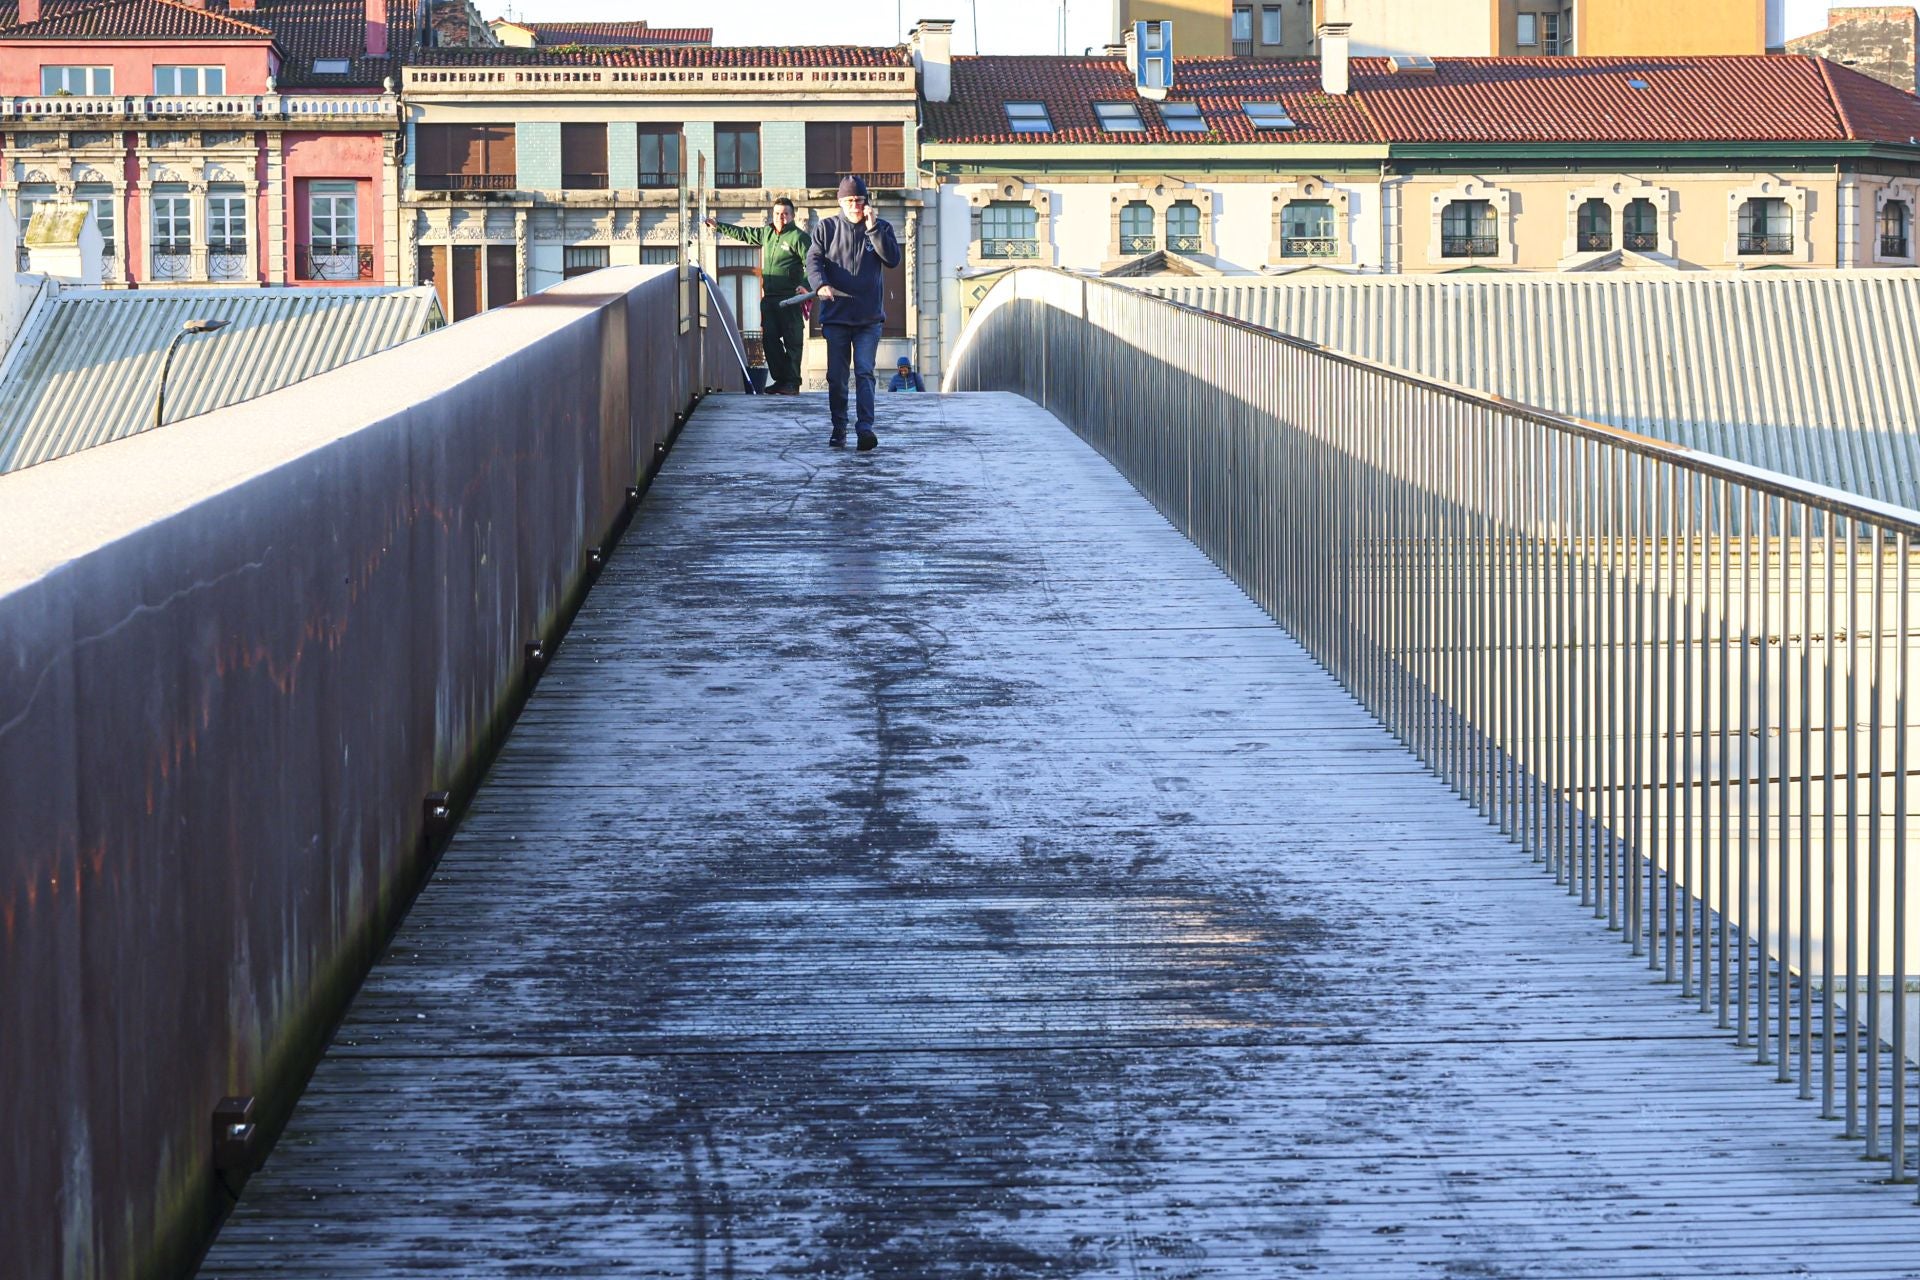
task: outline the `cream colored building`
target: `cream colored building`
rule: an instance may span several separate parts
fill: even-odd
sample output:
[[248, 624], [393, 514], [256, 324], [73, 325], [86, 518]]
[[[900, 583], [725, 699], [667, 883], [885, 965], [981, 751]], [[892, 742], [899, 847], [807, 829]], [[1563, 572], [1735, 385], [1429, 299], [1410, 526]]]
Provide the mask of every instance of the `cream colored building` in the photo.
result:
[[883, 360], [914, 351], [922, 328], [916, 281], [921, 236], [914, 67], [901, 48], [511, 49], [422, 51], [403, 71], [408, 155], [402, 178], [402, 261], [410, 282], [434, 283], [450, 318], [456, 320], [602, 266], [674, 262], [689, 253], [713, 275], [749, 332], [759, 329], [758, 249], [718, 238], [699, 224], [703, 210], [725, 221], [759, 226], [778, 195], [796, 202], [801, 223], [836, 212], [835, 187], [845, 173], [861, 173], [902, 242], [904, 262], [890, 277]]

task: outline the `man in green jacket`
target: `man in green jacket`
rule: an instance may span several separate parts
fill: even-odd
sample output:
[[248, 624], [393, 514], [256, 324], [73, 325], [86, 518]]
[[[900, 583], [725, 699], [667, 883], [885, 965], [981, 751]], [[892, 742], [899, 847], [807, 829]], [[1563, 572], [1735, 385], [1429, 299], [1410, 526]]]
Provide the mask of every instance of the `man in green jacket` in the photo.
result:
[[794, 204], [784, 195], [772, 202], [769, 226], [750, 228], [723, 223], [710, 216], [705, 223], [724, 237], [762, 247], [762, 287], [761, 310], [762, 340], [768, 367], [771, 394], [795, 395], [799, 393], [805, 337], [805, 319], [802, 306], [779, 307], [780, 301], [808, 291], [805, 262], [810, 243], [809, 236], [794, 225]]

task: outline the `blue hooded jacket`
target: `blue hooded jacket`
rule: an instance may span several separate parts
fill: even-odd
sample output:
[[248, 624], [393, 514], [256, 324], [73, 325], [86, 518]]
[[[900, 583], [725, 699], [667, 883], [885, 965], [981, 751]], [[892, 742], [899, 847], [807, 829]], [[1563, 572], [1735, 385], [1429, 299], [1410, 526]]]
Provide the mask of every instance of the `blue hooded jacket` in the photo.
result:
[[809, 287], [831, 286], [840, 296], [821, 302], [819, 315], [821, 325], [865, 325], [884, 321], [884, 290], [883, 269], [900, 265], [901, 251], [891, 224], [878, 218], [871, 234], [863, 226], [838, 214], [814, 220], [806, 265]]

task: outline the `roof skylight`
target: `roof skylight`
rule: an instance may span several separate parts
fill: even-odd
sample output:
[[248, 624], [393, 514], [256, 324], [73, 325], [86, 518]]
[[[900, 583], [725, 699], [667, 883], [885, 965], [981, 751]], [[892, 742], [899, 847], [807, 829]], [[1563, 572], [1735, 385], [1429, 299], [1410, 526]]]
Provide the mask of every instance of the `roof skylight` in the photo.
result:
[[1247, 101], [1242, 103], [1244, 112], [1256, 130], [1283, 130], [1296, 128], [1297, 124], [1282, 103], [1271, 101]]
[[1650, 89], [1650, 82], [1643, 78], [1637, 76], [1628, 79], [1628, 87], [1637, 90], [1645, 90]]
[[1161, 102], [1159, 106], [1160, 115], [1165, 126], [1170, 132], [1183, 133], [1207, 132], [1209, 126], [1198, 104], [1189, 102]]
[[1045, 103], [1033, 101], [1010, 102], [1004, 104], [1010, 130], [1015, 133], [1048, 133], [1054, 131]]
[[347, 74], [350, 69], [350, 63], [348, 59], [316, 59], [313, 64], [313, 70], [315, 74]]
[[1093, 108], [1102, 129], [1111, 133], [1136, 133], [1145, 131], [1138, 109], [1132, 103], [1120, 102], [1094, 102]]

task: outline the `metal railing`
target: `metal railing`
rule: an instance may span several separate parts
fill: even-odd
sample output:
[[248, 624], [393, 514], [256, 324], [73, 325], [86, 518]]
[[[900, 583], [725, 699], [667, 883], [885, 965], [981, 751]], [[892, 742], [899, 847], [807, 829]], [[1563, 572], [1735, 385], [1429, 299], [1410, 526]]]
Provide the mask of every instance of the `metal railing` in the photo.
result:
[[1320, 258], [1337, 256], [1339, 250], [1337, 238], [1330, 236], [1285, 236], [1282, 241], [1282, 257]]
[[296, 246], [296, 278], [311, 281], [330, 281], [372, 279], [374, 263], [373, 245], [317, 242]]
[[1493, 256], [1498, 253], [1498, 236], [1462, 235], [1442, 235], [1442, 257], [1478, 257]]
[[809, 170], [805, 184], [812, 189], [835, 189], [845, 177], [856, 176], [862, 179], [869, 188], [897, 189], [907, 186], [905, 173], [898, 171], [817, 171]]
[[1166, 243], [1168, 250], [1175, 252], [1189, 254], [1203, 253], [1203, 240], [1199, 235], [1169, 234]]
[[679, 180], [678, 172], [642, 171], [637, 176], [637, 184], [639, 188], [670, 188], [677, 187]]
[[416, 190], [510, 190], [515, 188], [516, 174], [477, 174], [463, 173], [441, 174], [416, 173], [414, 183]]
[[603, 170], [596, 172], [562, 172], [562, 188], [569, 190], [603, 190], [609, 188], [609, 174]]
[[1916, 950], [1912, 745], [1920, 515], [1629, 433], [1460, 389], [1116, 286], [1041, 269], [1020, 269], [995, 285], [957, 345], [947, 390], [1017, 390], [1051, 410], [1095, 446], [1419, 756], [1517, 842], [1631, 952], [1854, 1139], [1897, 1180], [1914, 1172]]
[[1882, 257], [1893, 258], [1904, 258], [1909, 256], [1909, 241], [1905, 235], [1881, 235], [1880, 240], [1880, 253]]
[[1611, 232], [1590, 232], [1578, 234], [1578, 248], [1584, 252], [1603, 252], [1612, 250], [1613, 238]]
[[1793, 238], [1791, 234], [1758, 234], [1740, 233], [1738, 237], [1738, 253], [1742, 255], [1771, 255], [1791, 253], [1793, 248]]
[[991, 259], [1032, 259], [1039, 257], [1039, 241], [1035, 238], [983, 238], [981, 242], [981, 257]]
[[1630, 230], [1623, 235], [1623, 246], [1626, 250], [1640, 252], [1649, 252], [1658, 250], [1658, 232], [1643, 232]]
[[1155, 252], [1159, 246], [1158, 236], [1153, 235], [1121, 235], [1120, 240], [1120, 251], [1122, 255], [1143, 255]]
[[761, 184], [761, 171], [755, 170], [715, 171], [715, 186], [722, 188], [758, 188]]

